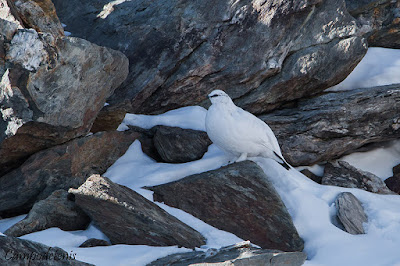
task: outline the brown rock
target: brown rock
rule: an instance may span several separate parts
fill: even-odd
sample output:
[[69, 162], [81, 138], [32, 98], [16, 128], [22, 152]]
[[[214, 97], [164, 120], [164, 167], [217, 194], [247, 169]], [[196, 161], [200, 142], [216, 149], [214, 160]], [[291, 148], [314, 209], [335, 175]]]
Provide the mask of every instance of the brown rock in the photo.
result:
[[394, 167], [393, 168], [393, 176], [388, 178], [384, 181], [388, 188], [392, 191], [398, 194], [400, 194], [400, 164]]
[[96, 225], [110, 240], [112, 244], [135, 244], [157, 246], [169, 246], [176, 245], [191, 248], [198, 247], [205, 244], [205, 240], [201, 234], [169, 214], [153, 203], [127, 187], [116, 184], [104, 177], [97, 175], [93, 175], [88, 178], [84, 184], [77, 189], [70, 189], [69, 192], [74, 194], [76, 204], [82, 208], [91, 218]]
[[285, 251], [303, 251], [303, 241], [299, 236], [287, 210], [273, 186], [260, 168], [255, 163], [248, 161], [228, 165], [219, 169], [187, 177], [177, 181], [149, 188], [153, 191], [155, 200], [183, 210], [213, 226], [232, 233], [243, 239], [247, 239], [263, 248], [270, 249], [277, 249]]
[[321, 184], [322, 181], [322, 177], [315, 174], [314, 173], [307, 169], [304, 169], [300, 171], [301, 173], [309, 178], [315, 182]]
[[78, 247], [84, 247], [82, 248], [88, 247], [105, 246], [110, 246], [110, 243], [107, 241], [102, 239], [98, 239], [92, 238], [87, 240]]

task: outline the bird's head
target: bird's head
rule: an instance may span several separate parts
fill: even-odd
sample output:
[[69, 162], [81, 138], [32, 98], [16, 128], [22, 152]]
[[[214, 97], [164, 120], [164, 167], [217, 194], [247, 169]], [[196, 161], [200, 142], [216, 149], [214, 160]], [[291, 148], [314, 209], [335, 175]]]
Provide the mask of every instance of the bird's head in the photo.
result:
[[212, 104], [225, 104], [232, 103], [232, 101], [230, 97], [224, 91], [220, 90], [213, 90], [208, 96]]

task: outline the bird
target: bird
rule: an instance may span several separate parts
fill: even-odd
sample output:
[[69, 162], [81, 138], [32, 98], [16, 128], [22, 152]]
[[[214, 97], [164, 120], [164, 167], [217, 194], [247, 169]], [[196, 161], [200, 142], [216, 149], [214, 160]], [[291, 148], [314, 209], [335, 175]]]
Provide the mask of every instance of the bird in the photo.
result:
[[280, 147], [276, 137], [270, 127], [263, 121], [254, 115], [235, 105], [227, 93], [221, 90], [213, 90], [208, 96], [212, 104], [209, 108], [206, 114], [205, 125], [206, 131], [211, 141], [224, 151], [237, 157], [236, 162], [247, 160], [247, 157], [259, 157], [270, 158], [276, 161], [281, 165], [288, 170], [291, 168], [282, 155]]

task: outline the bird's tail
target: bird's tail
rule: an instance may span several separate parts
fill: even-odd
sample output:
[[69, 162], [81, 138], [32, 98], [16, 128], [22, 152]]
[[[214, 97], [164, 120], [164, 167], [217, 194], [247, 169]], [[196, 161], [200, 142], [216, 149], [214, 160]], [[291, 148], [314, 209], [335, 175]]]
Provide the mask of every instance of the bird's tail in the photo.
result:
[[283, 157], [279, 155], [274, 151], [275, 156], [276, 156], [283, 162], [277, 162], [280, 164], [287, 170], [291, 170], [289, 169], [292, 168], [286, 161]]

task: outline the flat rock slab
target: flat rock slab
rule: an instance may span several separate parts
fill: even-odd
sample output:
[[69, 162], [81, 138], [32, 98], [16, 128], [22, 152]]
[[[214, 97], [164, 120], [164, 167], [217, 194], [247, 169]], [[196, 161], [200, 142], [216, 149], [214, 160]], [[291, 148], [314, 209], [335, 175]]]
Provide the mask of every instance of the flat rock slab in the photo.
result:
[[303, 241], [299, 236], [290, 216], [283, 202], [261, 168], [251, 161], [246, 161], [229, 165], [216, 170], [190, 176], [177, 181], [148, 188], [153, 191], [155, 200], [183, 210], [213, 226], [232, 233], [243, 239], [247, 239], [263, 248], [276, 249], [287, 251], [303, 251]]
[[338, 195], [335, 201], [335, 205], [337, 210], [337, 216], [339, 220], [342, 224], [347, 232], [351, 234], [363, 234], [365, 233], [364, 229], [363, 224], [368, 222], [368, 218], [364, 211], [360, 201], [350, 192], [343, 192]]
[[322, 178], [322, 185], [330, 185], [342, 187], [355, 188], [359, 188], [368, 191], [380, 194], [396, 194], [390, 190], [380, 178], [369, 172], [363, 171], [356, 168], [352, 166], [348, 163], [344, 161], [339, 161], [336, 163], [327, 163], [324, 170], [324, 174]]
[[107, 178], [95, 174], [88, 178], [84, 184], [77, 189], [70, 189], [69, 192], [75, 195], [75, 202], [79, 206], [88, 214], [96, 225], [110, 240], [112, 244], [130, 244], [160, 246], [171, 246], [176, 245], [191, 248], [199, 247], [205, 244], [205, 240], [202, 235], [190, 227], [169, 214], [152, 202], [146, 199], [134, 191], [124, 186], [119, 185], [112, 182]]
[[0, 236], [0, 264], [6, 266], [25, 265], [40, 266], [44, 265], [53, 266], [87, 266], [91, 265], [77, 260], [75, 253], [68, 253], [60, 248], [56, 247], [51, 247], [35, 242], [8, 236]]
[[302, 252], [284, 252], [276, 250], [267, 250], [251, 247], [248, 241], [236, 244], [216, 250], [218, 249], [210, 249], [205, 252], [199, 251], [195, 252], [174, 254], [154, 261], [147, 265], [152, 266], [156, 266], [171, 265], [176, 266], [199, 265], [205, 265], [226, 266], [230, 265], [235, 266], [254, 266], [258, 265], [267, 266], [280, 266], [284, 265], [297, 266], [303, 265], [306, 259], [306, 254]]
[[15, 224], [4, 232], [5, 235], [16, 237], [54, 227], [58, 227], [62, 230], [67, 231], [83, 230], [86, 229], [90, 222], [90, 218], [73, 202], [68, 199], [68, 192], [65, 190], [58, 190], [54, 192], [47, 198], [36, 203], [30, 211], [27, 217]]

